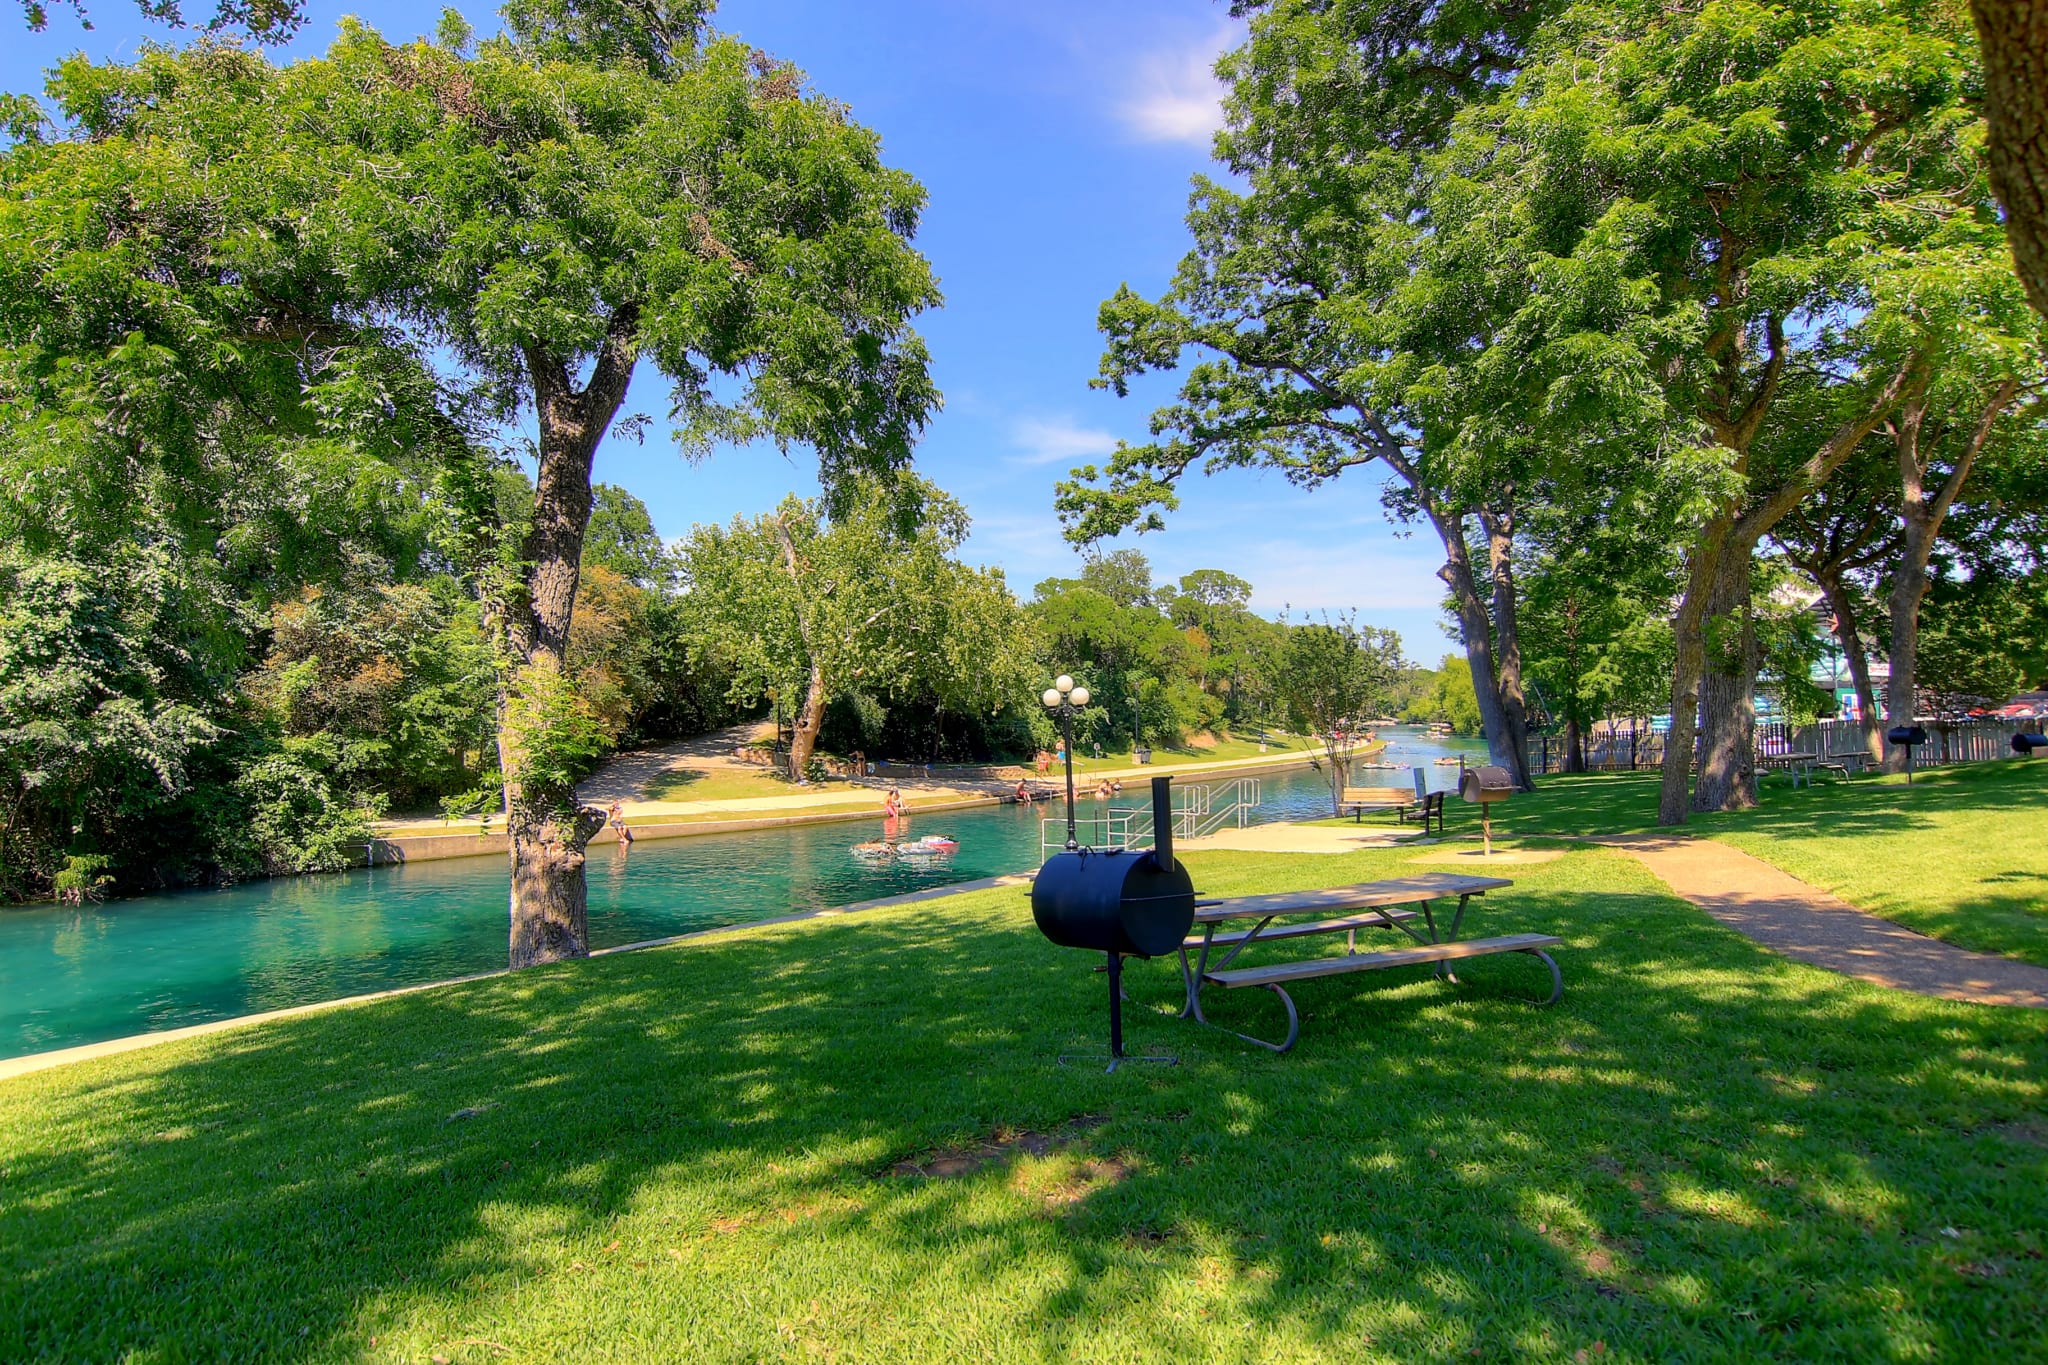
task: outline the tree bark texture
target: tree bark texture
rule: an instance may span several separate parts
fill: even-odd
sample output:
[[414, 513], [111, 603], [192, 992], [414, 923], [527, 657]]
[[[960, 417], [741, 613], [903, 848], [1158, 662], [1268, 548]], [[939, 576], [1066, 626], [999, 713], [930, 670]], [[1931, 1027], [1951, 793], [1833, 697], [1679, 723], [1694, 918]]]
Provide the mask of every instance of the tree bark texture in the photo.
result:
[[[524, 550], [527, 567], [522, 600], [504, 605], [507, 650], [514, 680], [540, 673], [565, 674], [583, 542], [592, 503], [591, 472], [595, 449], [624, 398], [636, 358], [637, 310], [626, 306], [614, 311], [588, 383], [578, 390], [563, 359], [534, 348], [525, 356], [541, 435], [532, 524]], [[585, 848], [604, 823], [603, 812], [580, 805], [572, 783], [524, 778], [526, 741], [507, 724], [507, 698], [500, 697], [499, 751], [506, 784], [510, 878], [510, 965], [515, 968], [589, 955]]]
[[2048, 0], [1971, 0], [1984, 66], [1989, 169], [1992, 186], [2007, 212], [2007, 234], [2017, 272], [2036, 311], [2048, 318]]
[[1884, 759], [1884, 747], [1869, 669], [1868, 657], [1862, 637], [1853, 599], [1841, 577], [1837, 573], [1821, 577], [1819, 583], [1836, 621], [1836, 634], [1848, 666], [1857, 698], [1863, 744], [1871, 762], [1881, 764]]
[[792, 722], [790, 778], [801, 782], [817, 742], [829, 696], [817, 650], [813, 640], [811, 620], [803, 594], [804, 568], [798, 557], [793, 539], [785, 522], [779, 518], [775, 522], [777, 538], [783, 553], [785, 570], [797, 588], [796, 596], [799, 633], [810, 656], [810, 667], [804, 703]]
[[812, 663], [804, 703], [792, 724], [791, 753], [791, 779], [801, 781], [814, 753], [824, 717], [828, 698], [822, 670], [818, 664]]
[[[1917, 696], [1917, 654], [1920, 608], [1928, 587], [1927, 566], [1946, 515], [1968, 479], [1997, 422], [2018, 392], [2018, 381], [2008, 380], [1997, 388], [1940, 488], [1928, 490], [1929, 456], [1924, 444], [1927, 401], [1924, 390], [1908, 397], [1892, 430], [1901, 484], [1901, 549], [1892, 574], [1887, 721], [1893, 727], [1913, 725]], [[1885, 764], [1891, 771], [1904, 771], [1904, 747], [1893, 746]]]
[[[1465, 535], [1464, 513], [1446, 512], [1425, 496], [1423, 504], [1445, 547], [1446, 561], [1437, 576], [1450, 588], [1491, 761], [1511, 773], [1519, 790], [1533, 790], [1527, 765], [1525, 715], [1520, 708], [1519, 651], [1515, 653], [1517, 709], [1511, 713], [1505, 704], [1495, 650], [1495, 623], [1489, 614], [1487, 599], [1480, 593]], [[1505, 590], [1512, 602], [1512, 579]]]
[[1731, 551], [1732, 519], [1724, 516], [1708, 523], [1696, 538], [1688, 567], [1688, 581], [1674, 618], [1674, 664], [1670, 719], [1663, 758], [1658, 823], [1666, 826], [1686, 824], [1691, 806], [1691, 781], [1698, 726], [1707, 618], [1712, 590], [1721, 572], [1722, 559]]
[[1720, 571], [1710, 593], [1704, 636], [1700, 688], [1699, 769], [1694, 783], [1691, 808], [1701, 812], [1747, 809], [1757, 805], [1754, 688], [1762, 657], [1753, 614], [1751, 563], [1754, 542], [1734, 546], [1720, 561]]
[[[1908, 391], [1925, 381], [1926, 357], [1910, 354], [1882, 387], [1869, 396], [1861, 411], [1843, 422], [1785, 482], [1711, 518], [1694, 539], [1685, 592], [1673, 622], [1676, 649], [1671, 720], [1664, 759], [1658, 821], [1662, 825], [1684, 825], [1689, 810], [1733, 809], [1755, 804], [1754, 773], [1744, 782], [1739, 773], [1752, 762], [1750, 755], [1736, 757], [1732, 746], [1754, 735], [1754, 628], [1748, 614], [1752, 557], [1757, 542], [1840, 467], [1861, 441], [1871, 434]], [[1776, 380], [1773, 374], [1749, 402], [1740, 421], [1713, 421], [1716, 436], [1736, 454], [1738, 472], [1747, 472], [1748, 447], [1762, 421]], [[1784, 348], [1781, 323], [1771, 320], [1772, 372], [1777, 371]], [[1702, 739], [1700, 782], [1687, 798], [1696, 740]], [[1716, 708], [1712, 719], [1701, 719], [1707, 707]]]
[[1504, 737], [1512, 762], [1506, 765], [1521, 792], [1535, 791], [1528, 751], [1527, 709], [1523, 683], [1517, 609], [1517, 591], [1512, 562], [1513, 522], [1511, 510], [1481, 510], [1481, 521], [1488, 538], [1494, 628]]

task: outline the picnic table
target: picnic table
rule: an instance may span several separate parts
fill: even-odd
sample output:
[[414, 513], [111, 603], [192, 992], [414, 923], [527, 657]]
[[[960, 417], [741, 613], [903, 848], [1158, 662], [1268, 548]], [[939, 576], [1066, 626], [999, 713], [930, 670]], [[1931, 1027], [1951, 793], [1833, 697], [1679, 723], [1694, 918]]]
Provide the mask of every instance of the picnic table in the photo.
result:
[[[1226, 988], [1263, 987], [1273, 990], [1287, 1010], [1287, 1037], [1278, 1044], [1242, 1033], [1237, 1036], [1280, 1053], [1291, 1049], [1299, 1037], [1299, 1014], [1284, 984], [1322, 976], [1434, 963], [1439, 977], [1455, 983], [1450, 961], [1497, 953], [1526, 952], [1542, 960], [1551, 972], [1552, 990], [1544, 1005], [1561, 998], [1562, 980], [1558, 966], [1545, 950], [1562, 942], [1557, 936], [1529, 933], [1460, 940], [1459, 935], [1471, 899], [1514, 884], [1508, 879], [1445, 873], [1431, 873], [1327, 889], [1197, 901], [1194, 923], [1198, 933], [1185, 938], [1179, 953], [1186, 999], [1180, 1016], [1209, 1024], [1202, 1011], [1201, 990], [1205, 985]], [[1346, 954], [1281, 964], [1233, 969], [1231, 965], [1256, 943], [1335, 933], [1346, 934]], [[1396, 928], [1414, 942], [1396, 948], [1359, 953], [1357, 930]], [[1218, 928], [1247, 920], [1252, 927], [1219, 934]], [[1438, 905], [1456, 899], [1446, 925]], [[1318, 917], [1304, 922], [1289, 919], [1300, 914]]]
[[1819, 759], [1818, 753], [1800, 752], [1784, 752], [1772, 754], [1761, 755], [1758, 760], [1759, 767], [1768, 771], [1786, 771], [1791, 777], [1794, 788], [1811, 785], [1813, 770]]

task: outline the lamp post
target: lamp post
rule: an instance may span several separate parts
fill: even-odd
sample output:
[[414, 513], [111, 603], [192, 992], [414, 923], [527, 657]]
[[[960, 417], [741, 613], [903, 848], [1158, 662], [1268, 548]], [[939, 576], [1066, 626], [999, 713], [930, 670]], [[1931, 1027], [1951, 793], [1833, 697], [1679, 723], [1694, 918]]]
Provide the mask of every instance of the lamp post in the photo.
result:
[[1142, 718], [1141, 701], [1134, 695], [1132, 700], [1134, 716], [1134, 750], [1133, 755], [1134, 761], [1139, 761], [1138, 756], [1139, 751], [1142, 747], [1142, 736], [1141, 732]]
[[1073, 773], [1074, 746], [1071, 721], [1076, 709], [1086, 708], [1091, 696], [1085, 686], [1077, 686], [1071, 676], [1062, 674], [1040, 697], [1044, 705], [1059, 717], [1063, 742], [1067, 798], [1066, 803], [1068, 834], [1065, 846], [1067, 851], [1075, 851], [1079, 847], [1076, 835], [1076, 797]]

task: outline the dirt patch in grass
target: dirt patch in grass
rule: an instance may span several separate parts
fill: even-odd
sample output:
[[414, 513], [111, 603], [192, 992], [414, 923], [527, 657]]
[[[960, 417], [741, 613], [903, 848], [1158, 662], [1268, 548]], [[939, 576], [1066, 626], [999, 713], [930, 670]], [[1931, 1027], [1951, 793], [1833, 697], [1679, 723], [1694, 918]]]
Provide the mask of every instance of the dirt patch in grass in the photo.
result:
[[895, 1161], [877, 1173], [877, 1178], [915, 1177], [944, 1179], [962, 1177], [989, 1165], [1004, 1162], [1019, 1153], [1041, 1157], [1069, 1145], [1110, 1121], [1106, 1115], [1079, 1115], [1050, 1132], [999, 1128], [987, 1139], [962, 1146], [936, 1149]]

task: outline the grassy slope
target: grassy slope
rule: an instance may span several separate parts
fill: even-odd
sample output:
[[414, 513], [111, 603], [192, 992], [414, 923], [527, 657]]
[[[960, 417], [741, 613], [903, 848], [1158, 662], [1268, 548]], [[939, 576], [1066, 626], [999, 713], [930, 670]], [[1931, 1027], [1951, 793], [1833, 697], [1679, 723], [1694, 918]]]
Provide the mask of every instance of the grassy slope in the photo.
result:
[[[1101, 1048], [1103, 977], [1037, 937], [1018, 889], [522, 974], [147, 1050], [0, 1083], [0, 1359], [751, 1360], [1574, 1360], [1604, 1343], [1603, 1359], [2048, 1360], [2048, 1017], [1893, 994], [1771, 957], [1667, 895], [1622, 856], [1586, 849], [1535, 869], [1474, 911], [1485, 931], [1559, 931], [1568, 993], [1551, 1011], [1521, 1003], [1547, 983], [1527, 959], [1473, 962], [1456, 989], [1410, 974], [1303, 983], [1304, 1041], [1284, 1058], [1169, 1018], [1171, 967], [1133, 967], [1132, 1042], [1177, 1050], [1180, 1067], [1059, 1067], [1057, 1054]], [[1081, 1114], [1109, 1117], [1077, 1147], [947, 1180], [874, 1177], [892, 1161], [1010, 1127], [1050, 1129]], [[1400, 853], [1308, 859], [1229, 853], [1189, 857], [1204, 891], [1222, 893], [1394, 874]], [[1280, 1011], [1262, 991], [1217, 1000], [1216, 1017], [1270, 1033]]]
[[[1900, 778], [1867, 779], [1795, 789], [1776, 778], [1766, 784], [1760, 808], [1739, 814], [1693, 817], [1690, 830], [1729, 842], [1857, 905], [1912, 928], [1975, 950], [2001, 953], [2048, 967], [2048, 762], [2001, 762], [1951, 767], [1921, 774], [1910, 787]], [[1537, 799], [1516, 799], [1497, 809], [1495, 831], [1584, 833], [1653, 829], [1657, 786], [1654, 775], [1547, 779]], [[1454, 832], [1471, 832], [1478, 822], [1472, 808], [1452, 800], [1448, 824]]]

